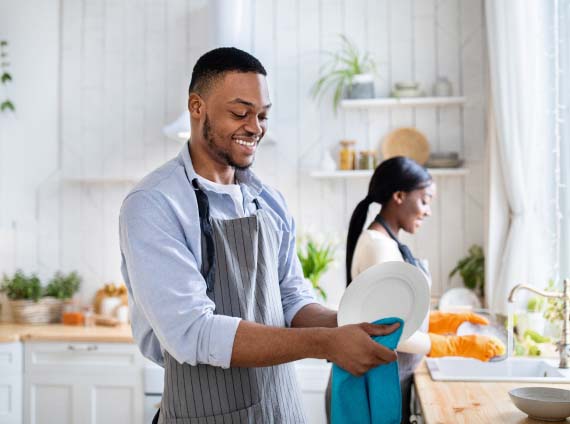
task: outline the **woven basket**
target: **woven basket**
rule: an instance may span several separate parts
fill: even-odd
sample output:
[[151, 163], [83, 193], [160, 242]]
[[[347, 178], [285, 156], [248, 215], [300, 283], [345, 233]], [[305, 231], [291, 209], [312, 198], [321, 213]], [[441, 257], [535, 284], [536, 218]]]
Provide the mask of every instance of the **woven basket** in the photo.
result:
[[36, 302], [32, 300], [14, 300], [10, 301], [13, 319], [15, 323], [24, 324], [46, 324], [52, 322], [59, 322], [61, 315], [62, 302], [60, 300], [53, 298], [43, 298]]
[[61, 321], [62, 314], [64, 303], [65, 302], [61, 300], [53, 297], [45, 297], [41, 299], [41, 302], [46, 303], [49, 307], [50, 323], [60, 323]]

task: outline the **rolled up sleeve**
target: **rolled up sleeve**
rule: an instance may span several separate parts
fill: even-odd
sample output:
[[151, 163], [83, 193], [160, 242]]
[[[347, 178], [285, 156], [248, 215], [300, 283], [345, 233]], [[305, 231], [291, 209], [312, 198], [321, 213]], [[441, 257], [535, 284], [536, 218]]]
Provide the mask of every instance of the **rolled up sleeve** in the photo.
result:
[[[188, 247], [181, 224], [166, 202], [162, 201], [159, 194], [148, 191], [137, 191], [128, 196], [122, 206], [120, 218], [120, 230], [121, 248], [130, 291], [136, 312], [144, 317], [161, 347], [180, 363], [187, 363], [192, 365], [205, 364], [226, 368], [230, 366], [233, 345], [240, 318], [230, 316], [214, 314], [215, 305], [206, 294], [206, 284], [199, 270], [195, 256]], [[138, 323], [133, 323], [133, 334], [142, 351], [149, 334], [136, 327]], [[200, 224], [196, 221], [197, 232]]]
[[318, 303], [312, 286], [304, 277], [301, 265], [296, 252], [295, 229], [295, 223], [293, 218], [287, 214], [286, 219], [285, 226], [281, 242], [279, 257], [279, 273], [281, 297], [285, 320], [287, 326], [291, 326], [291, 322], [300, 309], [309, 304]]

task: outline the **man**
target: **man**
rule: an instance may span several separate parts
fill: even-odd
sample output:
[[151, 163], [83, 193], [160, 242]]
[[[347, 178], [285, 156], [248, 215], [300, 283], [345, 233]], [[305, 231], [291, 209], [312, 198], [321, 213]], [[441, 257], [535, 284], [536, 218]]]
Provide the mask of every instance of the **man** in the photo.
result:
[[200, 422], [235, 423], [303, 423], [305, 419], [291, 361], [306, 358], [326, 358], [358, 376], [375, 366], [396, 360], [396, 354], [373, 341], [370, 336], [391, 333], [395, 328], [362, 324], [337, 327], [336, 313], [316, 303], [311, 287], [305, 283], [295, 249], [295, 226], [280, 194], [260, 181], [249, 168], [253, 163], [256, 149], [266, 131], [270, 103], [264, 68], [252, 55], [234, 48], [219, 48], [204, 54], [193, 69], [188, 102], [191, 124], [191, 140], [176, 157], [144, 178], [128, 195], [121, 208], [120, 227], [123, 275], [129, 291], [133, 334], [143, 354], [165, 368], [165, 386], [158, 419], [160, 423]]

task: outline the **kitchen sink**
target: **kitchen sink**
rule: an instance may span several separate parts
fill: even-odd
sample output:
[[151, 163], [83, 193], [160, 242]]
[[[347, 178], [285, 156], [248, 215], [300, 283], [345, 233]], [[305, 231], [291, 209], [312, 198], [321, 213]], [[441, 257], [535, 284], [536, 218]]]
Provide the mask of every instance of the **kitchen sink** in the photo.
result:
[[442, 358], [427, 358], [426, 361], [432, 380], [451, 381], [480, 381], [513, 382], [556, 383], [570, 383], [570, 369], [559, 369], [557, 360], [512, 357], [501, 361], [491, 362], [483, 362], [473, 359], [454, 357], [446, 357]]

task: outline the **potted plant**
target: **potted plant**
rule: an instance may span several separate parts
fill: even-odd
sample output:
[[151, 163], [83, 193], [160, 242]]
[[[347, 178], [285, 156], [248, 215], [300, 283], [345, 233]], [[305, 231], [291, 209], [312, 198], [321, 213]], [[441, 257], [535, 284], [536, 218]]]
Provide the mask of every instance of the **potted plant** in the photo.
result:
[[44, 291], [44, 300], [50, 304], [50, 322], [57, 322], [61, 321], [61, 316], [64, 302], [69, 301], [79, 289], [82, 281], [78, 273], [74, 271], [67, 274], [57, 271], [49, 282]]
[[472, 245], [468, 251], [468, 255], [458, 261], [457, 266], [449, 273], [449, 278], [453, 277], [458, 272], [462, 279], [465, 286], [470, 289], [478, 293], [480, 297], [484, 296], [485, 273], [484, 272], [484, 253], [482, 247], [477, 245]]
[[50, 314], [49, 315], [50, 307], [49, 303], [41, 301], [43, 290], [39, 279], [36, 274], [26, 275], [23, 271], [19, 270], [11, 277], [4, 275], [1, 289], [8, 297], [14, 320], [16, 323], [37, 324], [45, 323], [49, 322]]
[[303, 271], [304, 277], [310, 281], [314, 289], [325, 302], [327, 298], [326, 291], [320, 286], [320, 279], [334, 261], [335, 246], [330, 242], [319, 242], [308, 236], [305, 244], [302, 242], [297, 251], [297, 255], [300, 261]]
[[373, 74], [376, 70], [376, 66], [374, 61], [368, 52], [362, 52], [344, 35], [340, 34], [341, 46], [339, 52], [325, 52], [330, 58], [321, 69], [319, 78], [314, 84], [312, 88], [312, 93], [313, 97], [320, 99], [325, 92], [333, 87], [333, 105], [335, 113], [342, 97], [353, 98], [374, 98], [374, 89]]

